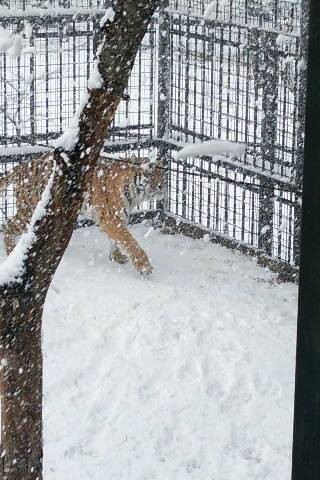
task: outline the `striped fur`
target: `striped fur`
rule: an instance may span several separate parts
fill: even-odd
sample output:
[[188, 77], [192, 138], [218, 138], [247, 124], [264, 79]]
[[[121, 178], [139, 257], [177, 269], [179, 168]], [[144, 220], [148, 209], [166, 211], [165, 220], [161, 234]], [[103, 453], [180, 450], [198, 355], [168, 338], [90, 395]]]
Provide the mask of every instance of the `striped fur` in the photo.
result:
[[[147, 159], [139, 159], [135, 158], [118, 160], [101, 157], [94, 171], [85, 194], [82, 208], [80, 213], [86, 217], [94, 220], [102, 231], [110, 238], [112, 244], [110, 258], [115, 262], [124, 263], [130, 260], [138, 271], [143, 274], [152, 273], [152, 267], [146, 254], [128, 230], [128, 220], [132, 209], [143, 201], [163, 196], [164, 186], [164, 175], [162, 166], [159, 160], [152, 163]], [[0, 191], [12, 184], [16, 200], [16, 214], [4, 225], [4, 241], [7, 253], [11, 252], [15, 244], [16, 237], [24, 232], [31, 218], [33, 212], [47, 183], [53, 167], [52, 155], [44, 155], [29, 162], [24, 162], [17, 166], [11, 171], [0, 176]]]

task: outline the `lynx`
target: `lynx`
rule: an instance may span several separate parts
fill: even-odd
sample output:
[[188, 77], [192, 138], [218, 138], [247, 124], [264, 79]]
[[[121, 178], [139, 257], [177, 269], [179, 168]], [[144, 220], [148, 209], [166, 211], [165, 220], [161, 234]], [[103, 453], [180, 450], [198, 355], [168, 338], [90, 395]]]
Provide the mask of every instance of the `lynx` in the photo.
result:
[[[111, 240], [110, 259], [118, 263], [125, 263], [130, 260], [138, 272], [144, 275], [150, 274], [153, 270], [147, 255], [129, 231], [128, 224], [131, 211], [143, 201], [163, 197], [165, 178], [163, 166], [160, 160], [151, 161], [145, 158], [139, 159], [135, 157], [123, 159], [113, 159], [101, 157], [88, 181], [81, 212], [85, 217], [93, 219], [99, 227]], [[16, 237], [24, 232], [51, 174], [53, 166], [52, 156], [44, 155], [28, 162], [24, 162], [13, 168], [13, 170], [0, 176], [0, 191], [12, 184], [16, 200], [16, 214], [4, 225], [4, 242], [7, 254], [11, 252], [15, 245]]]

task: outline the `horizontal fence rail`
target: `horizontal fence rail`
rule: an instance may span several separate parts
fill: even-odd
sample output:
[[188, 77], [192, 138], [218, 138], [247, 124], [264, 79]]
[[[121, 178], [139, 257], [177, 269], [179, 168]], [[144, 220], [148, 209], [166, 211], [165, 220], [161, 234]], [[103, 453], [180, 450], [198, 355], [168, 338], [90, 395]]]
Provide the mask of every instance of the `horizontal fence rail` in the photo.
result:
[[[196, 235], [209, 233], [211, 239], [262, 257], [265, 263], [295, 277], [299, 260], [303, 140], [304, 126], [305, 52], [300, 30], [304, 1], [260, 0], [163, 0], [138, 54], [125, 98], [121, 103], [106, 142], [106, 151], [122, 156], [132, 153], [146, 155], [152, 149], [165, 160], [167, 180], [166, 203], [146, 206], [162, 210], [162, 218], [172, 230], [187, 224]], [[23, 36], [23, 54], [17, 59], [0, 52], [0, 169], [5, 170], [22, 159], [21, 152], [29, 153], [39, 145], [50, 145], [64, 130], [72, 118], [86, 85], [99, 39], [99, 23], [103, 9], [109, 2], [74, 1], [47, 1], [45, 9], [40, 1], [29, 8], [24, 1], [7, 2], [0, 8], [2, 27]], [[186, 144], [208, 141], [213, 139], [227, 140], [246, 144], [246, 153], [239, 158], [225, 156], [177, 158], [177, 152]], [[0, 216], [3, 220], [14, 213], [14, 202], [10, 188], [0, 202]]]

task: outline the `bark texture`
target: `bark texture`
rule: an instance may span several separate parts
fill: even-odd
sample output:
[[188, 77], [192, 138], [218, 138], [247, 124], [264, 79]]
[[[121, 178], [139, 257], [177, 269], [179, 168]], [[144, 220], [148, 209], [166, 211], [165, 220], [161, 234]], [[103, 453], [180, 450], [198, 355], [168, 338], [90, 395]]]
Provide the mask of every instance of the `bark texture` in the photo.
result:
[[90, 90], [87, 102], [80, 116], [78, 141], [72, 151], [67, 152], [67, 162], [65, 152], [58, 148], [54, 153], [57, 166], [54, 175], [50, 200], [44, 216], [35, 225], [36, 238], [29, 247], [24, 258], [22, 275], [14, 281], [0, 286], [0, 348], [1, 430], [1, 443], [0, 476], [1, 480], [42, 480], [42, 362], [41, 339], [42, 314], [46, 295], [52, 279], [70, 239], [81, 203], [86, 181], [96, 162], [117, 108], [126, 88], [136, 55], [149, 23], [158, 5], [158, 0], [116, 0], [113, 5], [115, 16], [113, 22], [107, 22], [102, 28], [103, 39], [101, 48], [99, 70], [104, 83], [101, 87]]

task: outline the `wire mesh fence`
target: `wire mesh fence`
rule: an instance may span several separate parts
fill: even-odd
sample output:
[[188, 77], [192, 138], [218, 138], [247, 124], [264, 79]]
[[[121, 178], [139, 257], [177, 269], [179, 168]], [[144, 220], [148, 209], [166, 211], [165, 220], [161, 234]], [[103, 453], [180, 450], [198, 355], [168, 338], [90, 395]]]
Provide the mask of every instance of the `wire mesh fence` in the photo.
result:
[[[22, 33], [23, 39], [23, 49], [21, 55], [16, 58], [4, 53], [0, 54], [0, 140], [2, 145], [35, 145], [39, 143], [49, 144], [51, 140], [61, 135], [69, 123], [85, 91], [99, 37], [99, 17], [83, 14], [78, 17], [58, 14], [47, 14], [22, 20], [18, 17], [4, 19], [1, 24], [9, 31]], [[156, 74], [155, 26], [151, 25], [139, 52], [128, 87], [128, 99], [121, 102], [110, 135], [125, 137], [133, 135], [140, 137], [154, 135], [155, 111], [154, 79]]]
[[166, 109], [168, 113], [166, 137], [169, 144], [197, 143], [214, 138], [246, 143], [246, 153], [238, 159], [217, 156], [213, 159], [188, 159], [182, 164], [172, 161], [168, 209], [180, 217], [209, 229], [213, 232], [245, 244], [290, 267], [297, 266], [299, 261], [299, 237], [303, 143], [303, 128], [305, 77], [305, 55], [300, 23], [302, 14], [303, 2], [255, 1], [170, 1], [166, 24], [168, 42], [164, 48], [169, 52], [166, 69], [170, 72], [168, 84], [162, 88], [169, 92]]
[[[292, 271], [299, 263], [299, 243], [305, 76], [305, 41], [301, 32], [305, 0], [163, 0], [159, 11], [150, 27], [139, 52], [129, 84], [126, 98], [121, 103], [105, 144], [108, 151], [126, 152], [153, 147], [166, 159], [168, 170], [168, 188], [163, 213], [197, 226], [222, 241], [228, 239], [274, 261]], [[49, 144], [62, 133], [72, 118], [86, 85], [99, 38], [99, 18], [108, 1], [60, 1], [34, 2], [31, 10], [25, 1], [8, 1], [0, 7], [2, 28], [23, 35], [23, 52], [17, 59], [0, 52], [0, 140], [5, 149], [2, 156], [2, 169], [10, 168], [10, 162], [19, 160], [13, 148]], [[184, 162], [176, 158], [176, 152], [187, 143], [199, 143], [213, 138], [246, 143], [246, 153], [239, 158], [223, 156], [187, 158]], [[1, 207], [6, 217], [12, 210], [12, 200], [8, 191], [3, 197]]]

